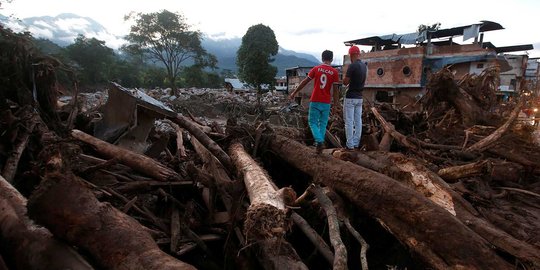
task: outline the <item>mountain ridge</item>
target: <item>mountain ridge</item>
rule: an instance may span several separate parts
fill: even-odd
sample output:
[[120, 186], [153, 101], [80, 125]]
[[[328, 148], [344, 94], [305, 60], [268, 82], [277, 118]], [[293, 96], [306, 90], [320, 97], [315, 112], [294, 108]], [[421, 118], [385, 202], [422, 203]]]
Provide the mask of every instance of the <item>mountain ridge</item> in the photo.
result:
[[[80, 34], [90, 38], [94, 38], [105, 41], [107, 46], [117, 50], [125, 41], [123, 37], [114, 35], [107, 31], [105, 27], [90, 17], [85, 17], [70, 13], [63, 13], [56, 16], [44, 16], [30, 17], [18, 20], [3, 16], [0, 17], [0, 21], [8, 27], [17, 32], [24, 31], [29, 31], [34, 37], [47, 39], [63, 47], [73, 43], [76, 37]], [[216, 56], [218, 62], [217, 66], [219, 70], [229, 70], [233, 72], [237, 72], [236, 59], [236, 53], [241, 44], [241, 38], [219, 39], [213, 39], [207, 35], [203, 35], [202, 46], [210, 53]], [[299, 66], [313, 66], [317, 65], [321, 62], [311, 54], [304, 53], [300, 53], [280, 47], [278, 53], [271, 64], [278, 68], [278, 72], [277, 76], [283, 76], [287, 68]]]

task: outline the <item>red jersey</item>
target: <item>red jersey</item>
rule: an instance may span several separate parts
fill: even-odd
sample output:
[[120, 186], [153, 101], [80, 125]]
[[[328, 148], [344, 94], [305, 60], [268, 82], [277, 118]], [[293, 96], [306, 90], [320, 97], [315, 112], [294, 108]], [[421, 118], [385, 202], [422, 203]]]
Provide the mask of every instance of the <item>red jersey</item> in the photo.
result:
[[312, 102], [331, 103], [331, 91], [333, 84], [339, 82], [339, 75], [337, 70], [329, 65], [325, 64], [321, 64], [311, 69], [307, 76], [314, 81], [314, 89], [310, 101]]

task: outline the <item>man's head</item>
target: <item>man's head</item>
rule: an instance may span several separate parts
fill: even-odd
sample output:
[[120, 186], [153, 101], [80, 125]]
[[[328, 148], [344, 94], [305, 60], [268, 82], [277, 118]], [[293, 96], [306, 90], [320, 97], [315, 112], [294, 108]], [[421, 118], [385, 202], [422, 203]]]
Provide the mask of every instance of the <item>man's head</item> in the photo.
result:
[[329, 50], [326, 50], [322, 52], [322, 61], [325, 62], [329, 62], [327, 61], [332, 62], [333, 60], [333, 52]]
[[359, 55], [360, 53], [360, 51], [358, 47], [356, 46], [351, 46], [349, 49], [348, 53], [352, 56], [353, 55]]
[[356, 46], [351, 46], [348, 51], [351, 61], [353, 61], [353, 62], [360, 58], [360, 51], [358, 47]]

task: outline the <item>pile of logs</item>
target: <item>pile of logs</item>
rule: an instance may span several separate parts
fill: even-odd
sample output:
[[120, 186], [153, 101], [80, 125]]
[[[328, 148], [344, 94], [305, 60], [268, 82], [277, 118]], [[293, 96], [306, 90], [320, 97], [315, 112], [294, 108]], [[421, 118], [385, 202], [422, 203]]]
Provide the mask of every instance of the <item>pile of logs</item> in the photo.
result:
[[[229, 122], [225, 129], [219, 126], [202, 126], [193, 119], [179, 114], [161, 121], [172, 128], [167, 131], [155, 131], [153, 138], [169, 138], [163, 151], [150, 157], [99, 139], [72, 120], [75, 116], [63, 117], [43, 108], [55, 108], [50, 98], [28, 102], [30, 87], [19, 89], [22, 94], [4, 91], [0, 97], [0, 249], [0, 269], [359, 269], [427, 269], [536, 269], [540, 267], [539, 149], [517, 134], [515, 121], [522, 102], [499, 118], [488, 112], [486, 80], [473, 77], [455, 80], [448, 70], [443, 70], [430, 80], [430, 91], [445, 87], [447, 95], [431, 92], [425, 98], [425, 110], [413, 115], [385, 106], [367, 106], [365, 112], [366, 133], [363, 138], [371, 151], [345, 151], [337, 146], [318, 154], [307, 142], [306, 133], [296, 129], [272, 126], [264, 122], [252, 124]], [[328, 144], [338, 146], [344, 140], [337, 112], [328, 131]], [[54, 84], [42, 84], [37, 90], [51, 98], [56, 90]], [[45, 76], [54, 76], [54, 66], [47, 66]], [[27, 85], [29, 78], [21, 78], [21, 85]]]

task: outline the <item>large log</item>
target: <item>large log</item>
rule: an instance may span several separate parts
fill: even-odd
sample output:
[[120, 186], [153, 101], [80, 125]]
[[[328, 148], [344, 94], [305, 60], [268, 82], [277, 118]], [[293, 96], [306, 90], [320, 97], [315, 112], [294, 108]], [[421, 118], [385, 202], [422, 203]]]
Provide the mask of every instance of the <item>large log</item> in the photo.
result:
[[44, 225], [52, 231], [54, 235], [63, 239], [85, 250], [102, 267], [108, 269], [196, 269], [190, 265], [174, 258], [160, 250], [157, 245], [141, 224], [134, 219], [107, 203], [102, 203], [97, 200], [93, 193], [72, 175], [56, 173], [45, 174], [45, 178], [30, 198], [28, 203], [29, 215], [38, 222]]
[[[488, 241], [494, 246], [513, 256], [523, 263], [537, 267], [540, 265], [540, 250], [529, 244], [523, 241], [516, 239], [509, 234], [497, 228], [492, 224], [481, 218], [478, 212], [465, 200], [457, 193], [440, 177], [436, 173], [429, 170], [419, 161], [405, 156], [399, 153], [371, 152], [366, 154], [359, 152], [350, 152], [336, 151], [333, 156], [354, 162], [360, 165], [382, 173], [387, 175], [417, 191], [455, 216], [476, 233]], [[473, 169], [471, 173], [477, 173]], [[486, 160], [485, 164], [489, 164]], [[472, 170], [465, 170], [469, 172]]]
[[380, 123], [383, 128], [385, 132], [385, 134], [389, 134], [390, 135], [394, 138], [401, 144], [412, 150], [417, 150], [417, 147], [408, 140], [407, 137], [400, 133], [395, 130], [394, 125], [386, 121], [384, 118], [378, 111], [375, 107], [371, 107], [371, 110], [374, 115]]
[[24, 128], [21, 135], [19, 135], [19, 140], [14, 146], [13, 150], [9, 154], [9, 156], [5, 163], [2, 174], [8, 182], [12, 183], [18, 168], [18, 164], [23, 152], [28, 144], [29, 138], [34, 129], [37, 122], [35, 118], [38, 118], [34, 115], [30, 115], [30, 119], [27, 124], [30, 126]]
[[235, 143], [230, 146], [230, 154], [234, 163], [243, 176], [244, 182], [250, 201], [250, 206], [249, 206], [245, 223], [245, 231], [248, 239], [252, 238], [256, 240], [282, 236], [285, 226], [286, 211], [284, 200], [274, 188], [274, 186], [268, 178], [266, 172], [248, 155], [240, 143]]
[[51, 233], [46, 229], [36, 225], [26, 216], [26, 199], [0, 175], [0, 243], [0, 252], [5, 256], [7, 265], [15, 269], [93, 269], [77, 252], [67, 245], [55, 239]]
[[490, 173], [491, 161], [487, 160], [483, 160], [475, 162], [462, 165], [443, 168], [438, 171], [438, 175], [445, 180], [449, 182], [455, 181], [464, 178], [482, 175], [485, 174]]
[[79, 130], [72, 130], [71, 135], [77, 139], [91, 145], [100, 153], [108, 158], [117, 158], [119, 162], [130, 167], [135, 170], [144, 174], [152, 177], [160, 181], [172, 181], [181, 179], [180, 175], [173, 170], [148, 157], [108, 143], [85, 133]]
[[467, 126], [472, 126], [476, 124], [483, 124], [488, 122], [488, 113], [481, 108], [472, 95], [468, 93], [455, 82], [453, 72], [448, 68], [445, 68], [432, 75], [427, 87], [429, 90], [424, 100], [426, 104], [430, 105], [434, 104], [438, 104], [443, 101], [447, 102], [459, 112], [462, 118], [463, 124]]
[[209, 137], [194, 123], [185, 117], [180, 115], [176, 117], [170, 119], [174, 122], [187, 130], [201, 142], [223, 165], [226, 169], [230, 170], [232, 169], [232, 165], [230, 157], [223, 150], [216, 142]]
[[246, 237], [249, 242], [256, 242], [261, 241], [260, 248], [264, 257], [267, 262], [262, 265], [265, 269], [308, 269], [306, 265], [302, 262], [292, 246], [284, 239], [284, 235], [286, 228], [286, 211], [283, 193], [275, 189], [273, 182], [268, 178], [267, 174], [251, 157], [244, 149], [240, 143], [233, 143], [230, 147], [230, 154], [234, 163], [243, 176], [246, 189], [250, 199], [250, 203], [244, 224], [244, 229]]
[[475, 151], [483, 151], [493, 144], [499, 139], [501, 138], [503, 134], [507, 132], [517, 118], [525, 102], [525, 99], [522, 99], [516, 106], [509, 117], [505, 123], [494, 132], [466, 149], [468, 152]]
[[274, 136], [270, 142], [270, 147], [277, 155], [297, 168], [312, 176], [314, 181], [324, 184], [338, 191], [358, 207], [378, 220], [399, 240], [405, 245], [428, 266], [435, 269], [512, 269], [513, 267], [496, 254], [486, 241], [468, 228], [446, 210], [426, 198], [417, 192], [387, 176], [359, 166], [330, 157], [317, 155], [299, 143], [280, 136]]
[[332, 203], [332, 202], [324, 192], [320, 186], [311, 186], [310, 191], [314, 193], [321, 207], [325, 212], [327, 217], [329, 234], [330, 241], [334, 249], [335, 253], [333, 264], [333, 270], [343, 270], [348, 269], [347, 264], [347, 251], [345, 246], [341, 238], [339, 226], [338, 216], [337, 212]]

